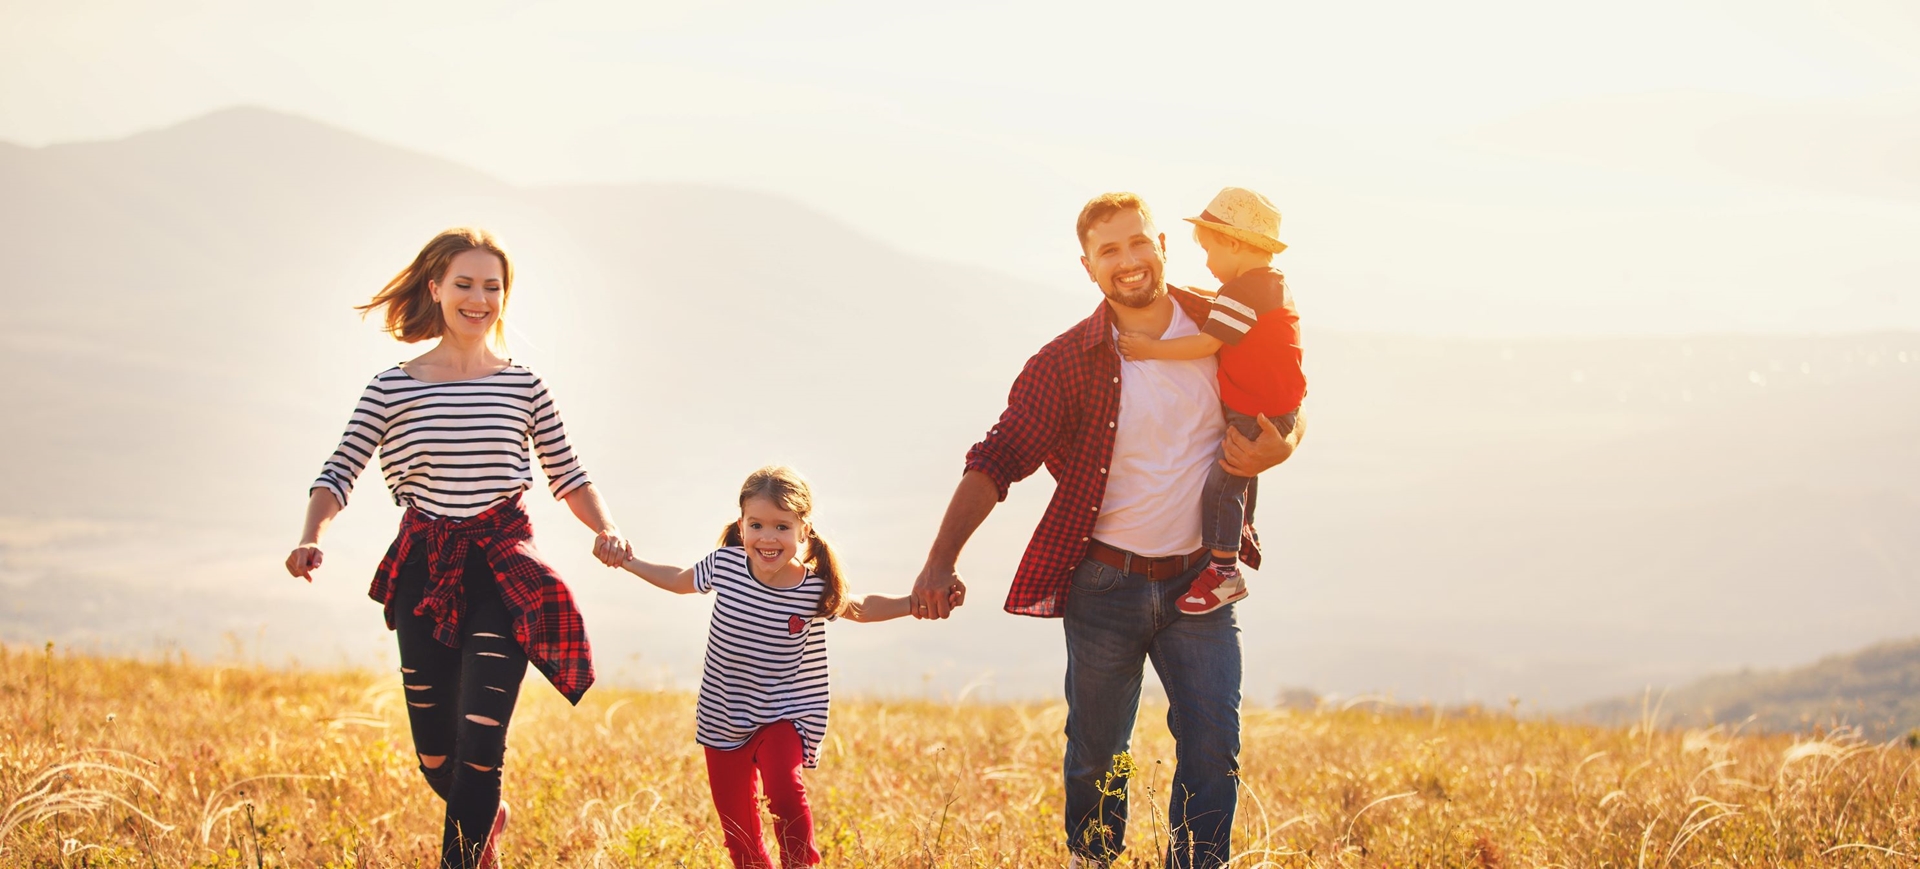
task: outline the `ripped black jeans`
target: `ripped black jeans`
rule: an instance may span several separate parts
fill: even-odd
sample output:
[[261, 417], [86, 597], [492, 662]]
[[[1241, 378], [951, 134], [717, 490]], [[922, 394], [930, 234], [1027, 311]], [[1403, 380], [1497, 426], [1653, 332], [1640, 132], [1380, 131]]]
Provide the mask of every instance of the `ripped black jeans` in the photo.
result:
[[419, 548], [398, 575], [394, 620], [412, 734], [418, 755], [446, 758], [437, 768], [420, 767], [432, 789], [446, 801], [441, 866], [445, 869], [469, 869], [477, 864], [499, 805], [506, 734], [529, 660], [515, 638], [510, 618], [480, 547], [475, 546], [464, 568], [465, 612], [458, 649], [447, 647], [434, 639], [432, 618], [414, 614], [429, 582], [424, 553]]

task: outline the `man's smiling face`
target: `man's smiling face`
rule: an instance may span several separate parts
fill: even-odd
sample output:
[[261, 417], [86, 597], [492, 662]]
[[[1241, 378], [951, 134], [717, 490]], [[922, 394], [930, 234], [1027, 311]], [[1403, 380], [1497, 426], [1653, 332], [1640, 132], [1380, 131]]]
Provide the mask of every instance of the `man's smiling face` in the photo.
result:
[[1088, 227], [1083, 243], [1083, 266], [1108, 299], [1117, 304], [1134, 308], [1144, 308], [1155, 302], [1166, 292], [1164, 284], [1165, 246], [1164, 236], [1137, 210], [1123, 208], [1104, 220]]

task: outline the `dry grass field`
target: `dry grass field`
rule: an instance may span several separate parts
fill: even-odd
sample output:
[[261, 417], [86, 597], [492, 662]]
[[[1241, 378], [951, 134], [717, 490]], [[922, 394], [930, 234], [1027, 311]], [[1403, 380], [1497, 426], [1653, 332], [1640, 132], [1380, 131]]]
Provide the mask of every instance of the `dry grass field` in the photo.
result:
[[[1912, 866], [1920, 852], [1920, 753], [1906, 743], [1864, 744], [1843, 733], [1812, 741], [1700, 731], [1596, 728], [1518, 719], [1501, 712], [1365, 707], [1339, 711], [1248, 710], [1236, 867], [1485, 867]], [[20, 648], [0, 650], [0, 866], [417, 866], [429, 862], [438, 843], [439, 807], [415, 771], [395, 676], [361, 672], [293, 672], [257, 666], [99, 658]], [[826, 865], [934, 867], [1059, 866], [1061, 706], [841, 701], [811, 789]], [[506, 849], [507, 866], [724, 866], [693, 729], [690, 695], [597, 688], [574, 710], [536, 678], [527, 684], [508, 755], [506, 793], [516, 809]], [[1134, 816], [1127, 865], [1151, 865], [1173, 753], [1159, 710], [1144, 709], [1135, 742]]]

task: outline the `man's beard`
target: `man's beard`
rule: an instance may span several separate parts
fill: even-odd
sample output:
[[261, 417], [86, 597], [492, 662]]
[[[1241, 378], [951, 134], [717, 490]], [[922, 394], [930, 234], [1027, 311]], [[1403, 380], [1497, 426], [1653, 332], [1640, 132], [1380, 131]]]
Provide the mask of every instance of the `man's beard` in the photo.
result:
[[1106, 282], [1100, 284], [1104, 296], [1113, 303], [1132, 308], [1145, 308], [1157, 301], [1167, 292], [1162, 273], [1158, 268], [1149, 266], [1147, 282], [1140, 288], [1132, 291], [1122, 291]]

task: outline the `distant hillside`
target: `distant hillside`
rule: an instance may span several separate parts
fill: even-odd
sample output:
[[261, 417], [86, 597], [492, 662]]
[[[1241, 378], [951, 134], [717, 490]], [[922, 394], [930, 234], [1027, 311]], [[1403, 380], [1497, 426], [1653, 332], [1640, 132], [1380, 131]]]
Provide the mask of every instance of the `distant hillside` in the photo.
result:
[[[745, 472], [768, 461], [790, 461], [814, 478], [821, 514], [861, 590], [903, 590], [918, 571], [969, 446], [992, 425], [1023, 362], [1042, 344], [1095, 309], [1099, 294], [1084, 279], [1051, 286], [1002, 272], [995, 252], [956, 241], [947, 261], [908, 255], [794, 201], [743, 190], [668, 184], [525, 187], [294, 116], [241, 108], [116, 141], [0, 150], [0, 367], [0, 494], [0, 640], [140, 652], [175, 644], [202, 654], [226, 650], [229, 636], [269, 660], [377, 662], [393, 643], [364, 592], [397, 516], [373, 472], [328, 535], [327, 567], [310, 587], [279, 567], [296, 534], [306, 490], [369, 376], [420, 351], [388, 340], [351, 312], [443, 226], [476, 222], [501, 232], [518, 260], [509, 334], [513, 354], [547, 378], [589, 471], [644, 554], [666, 561], [704, 555]], [[1333, 286], [1299, 281], [1310, 381], [1306, 448], [1263, 481], [1258, 523], [1271, 554], [1237, 613], [1246, 649], [1245, 696], [1266, 704], [1288, 685], [1331, 693], [1558, 709], [1744, 666], [1781, 667], [1915, 631], [1920, 600], [1920, 336], [1912, 333], [1492, 339], [1339, 334], [1316, 325]], [[1044, 472], [1014, 489], [961, 559], [974, 602], [949, 622], [837, 626], [835, 675], [842, 687], [890, 694], [961, 693], [994, 698], [1058, 696], [1064, 654], [1059, 623], [1004, 615], [998, 605], [1052, 485]], [[609, 679], [686, 684], [698, 670], [709, 600], [671, 597], [589, 559], [584, 529], [548, 498], [530, 499], [542, 548], [570, 578]], [[1060, 257], [1078, 255], [1062, 228]]]
[[[1740, 725], [1771, 732], [1803, 731], [1843, 724], [1861, 726], [1870, 736], [1881, 737], [1920, 729], [1920, 638], [1874, 645], [1857, 652], [1826, 657], [1811, 665], [1785, 670], [1748, 671], [1708, 677], [1646, 702], [1658, 704], [1662, 721], [1685, 725], [1719, 724]], [[1593, 719], [1611, 724], [1638, 719], [1644, 710], [1642, 698], [1621, 698], [1589, 706], [1584, 712]]]

